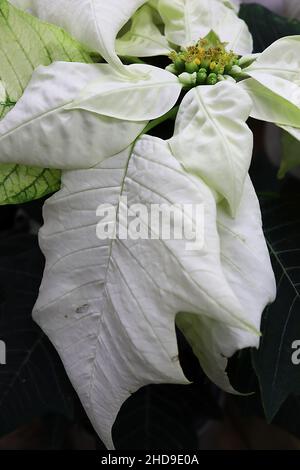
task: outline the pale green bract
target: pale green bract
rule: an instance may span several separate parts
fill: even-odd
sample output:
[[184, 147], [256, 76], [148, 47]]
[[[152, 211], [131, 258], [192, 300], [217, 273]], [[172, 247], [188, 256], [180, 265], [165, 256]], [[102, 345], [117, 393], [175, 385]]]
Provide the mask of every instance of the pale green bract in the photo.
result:
[[[157, 0], [154, 2], [148, 2], [144, 5], [133, 15], [131, 23], [130, 29], [116, 41], [116, 47], [117, 53], [121, 56], [127, 56], [145, 57], [168, 54], [172, 48], [168, 40], [169, 38], [163, 34], [164, 26], [162, 19], [159, 14], [161, 0]], [[205, 10], [206, 5], [198, 0], [197, 7], [202, 21], [206, 14]], [[229, 1], [218, 0], [228, 7], [238, 11], [237, 5]], [[245, 24], [239, 19], [239, 23], [246, 30]], [[250, 44], [252, 44], [250, 35], [246, 34]], [[235, 15], [230, 15], [229, 22]], [[228, 21], [223, 18], [222, 21]], [[224, 9], [226, 13], [228, 12]]]
[[[0, 123], [0, 162], [42, 165], [62, 170], [62, 189], [46, 201], [44, 212], [45, 223], [39, 234], [40, 245], [46, 257], [46, 266], [39, 297], [34, 309], [34, 317], [56, 346], [74, 386], [95, 428], [108, 447], [113, 448], [111, 428], [122, 402], [141, 386], [151, 383], [187, 383], [179, 362], [174, 320], [185, 334], [207, 375], [223, 389], [234, 392], [226, 373], [227, 358], [240, 348], [258, 347], [261, 315], [264, 307], [275, 298], [275, 281], [262, 231], [260, 210], [248, 173], [252, 148], [252, 135], [245, 122], [253, 108], [248, 93], [236, 84], [226, 81], [189, 90], [179, 107], [173, 138], [166, 141], [142, 134], [148, 121], [162, 116], [174, 107], [183, 88], [179, 80], [173, 73], [148, 65], [122, 65], [115, 51], [115, 41], [121, 28], [130, 28], [118, 40], [131, 42], [142, 49], [148, 47], [151, 37], [141, 41], [133, 37], [150, 8], [160, 12], [165, 22], [167, 39], [179, 45], [216, 27], [223, 41], [230, 40], [235, 52], [252, 53], [252, 40], [245, 24], [221, 1], [179, 1], [153, 0], [145, 7], [143, 1], [115, 0], [54, 0], [13, 0], [20, 6], [47, 20], [63, 25], [69, 32], [102, 55], [110, 64], [86, 64], [59, 62], [37, 69], [23, 95], [15, 106]], [[98, 239], [97, 234], [97, 209], [99, 204], [112, 204], [116, 211], [108, 222], [117, 229], [124, 222], [120, 217], [121, 196], [127, 196], [128, 204], [202, 204], [204, 209], [204, 242], [202, 250], [191, 251], [185, 250], [187, 240], [139, 239]], [[151, 10], [152, 25], [159, 26]], [[148, 228], [149, 222], [145, 217], [142, 222]], [[127, 23], [135, 12], [132, 24]]]
[[[2, 0], [0, 6], [0, 42], [3, 46], [0, 52], [0, 68], [1, 72], [0, 93], [0, 120], [13, 108], [23, 93], [35, 68], [40, 64], [47, 65], [56, 60], [61, 60], [81, 62], [92, 62], [89, 51], [60, 28], [56, 26], [47, 24], [30, 15], [13, 7], [6, 0]], [[44, 168], [45, 164], [42, 160], [38, 163], [41, 168], [34, 166], [28, 167], [28, 161], [24, 165], [10, 164], [0, 164], [0, 204], [13, 204], [26, 202], [46, 195], [59, 189], [60, 185], [60, 171], [53, 169]]]
[[124, 69], [121, 62], [116, 53], [115, 48], [115, 41], [118, 33], [124, 25], [138, 8], [146, 2], [146, 0], [80, 0], [12, 0], [11, 3], [21, 8], [29, 10], [33, 14], [44, 20], [62, 27], [77, 39], [90, 48], [101, 54], [102, 57], [113, 65], [119, 70], [124, 73]]
[[245, 68], [243, 72], [252, 78], [240, 82], [240, 86], [247, 91], [253, 102], [253, 108], [251, 112], [252, 117], [275, 123], [284, 127], [287, 131], [291, 130], [292, 135], [299, 139], [300, 117], [300, 36], [292, 36], [280, 39], [267, 48], [250, 66]]
[[300, 125], [300, 118], [299, 107], [294, 103], [273, 92], [266, 86], [261, 85], [258, 81], [251, 78], [243, 81], [238, 84], [240, 88], [247, 92], [248, 96], [251, 98], [253, 106], [251, 112], [251, 116], [256, 119], [262, 120], [268, 122], [272, 122], [278, 125], [287, 126], [291, 127]]
[[[247, 54], [252, 52], [253, 43], [251, 35], [245, 22], [237, 17], [233, 2], [220, 0], [160, 0], [149, 2], [145, 0], [109, 0], [52, 0], [12, 0], [11, 2], [20, 8], [26, 9], [40, 18], [61, 26], [76, 38], [98, 52], [109, 62], [125, 73], [115, 52], [115, 41], [118, 33], [140, 6], [145, 4], [152, 9], [157, 10], [156, 16], [152, 11], [149, 18], [149, 8], [143, 9], [134, 16], [132, 28], [126, 34], [117, 41], [117, 51], [122, 55], [134, 55], [147, 57], [151, 55], [166, 54], [169, 46], [166, 40], [178, 45], [188, 45], [204, 36], [213, 28], [223, 41], [228, 42], [228, 47], [233, 49], [240, 54]], [[157, 27], [158, 13], [159, 12], [165, 24], [165, 38]], [[147, 28], [145, 29], [145, 20], [150, 18], [152, 23], [147, 22]], [[132, 53], [128, 52], [132, 46]]]
[[160, 55], [166, 55], [170, 53], [172, 49], [162, 31], [162, 22], [156, 10], [148, 4], [144, 4], [133, 16], [130, 29], [116, 41], [116, 48], [118, 55], [123, 56], [150, 57]]
[[238, 54], [242, 55], [252, 53], [253, 45], [252, 37], [245, 22], [239, 18], [234, 11], [218, 0], [159, 0], [158, 8], [165, 24], [165, 33], [168, 39], [173, 43], [182, 46], [187, 46], [204, 37], [213, 29], [222, 41], [227, 43], [228, 50], [232, 49]]

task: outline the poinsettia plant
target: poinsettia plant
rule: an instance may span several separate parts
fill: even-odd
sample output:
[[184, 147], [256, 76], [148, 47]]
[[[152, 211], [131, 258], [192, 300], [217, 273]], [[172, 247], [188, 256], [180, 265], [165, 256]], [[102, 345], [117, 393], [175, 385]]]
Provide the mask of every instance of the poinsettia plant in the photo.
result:
[[[238, 17], [236, 2], [216, 0], [75, 0], [1, 0], [0, 5], [1, 35], [5, 36], [0, 57], [1, 70], [0, 107], [0, 204], [26, 202], [55, 192], [44, 204], [44, 224], [39, 233], [39, 243], [47, 261], [33, 317], [52, 341], [61, 357], [67, 372], [96, 431], [109, 448], [113, 447], [111, 429], [122, 403], [139, 388], [150, 383], [188, 383], [179, 361], [175, 325], [182, 331], [208, 377], [223, 390], [237, 394], [226, 373], [227, 359], [240, 349], [259, 346], [261, 317], [264, 308], [276, 298], [276, 284], [262, 228], [260, 207], [248, 173], [253, 149], [253, 135], [247, 124], [248, 117], [274, 123], [300, 141], [300, 36], [282, 37], [260, 54], [253, 54], [253, 40], [246, 23]], [[97, 237], [99, 203], [115, 207], [107, 222], [117, 232], [124, 222], [120, 215], [125, 196], [131, 205], [143, 204], [147, 207], [157, 204], [203, 206], [203, 244], [199, 250], [186, 251], [187, 239]], [[174, 132], [165, 140], [148, 133], [170, 120], [174, 120]]]

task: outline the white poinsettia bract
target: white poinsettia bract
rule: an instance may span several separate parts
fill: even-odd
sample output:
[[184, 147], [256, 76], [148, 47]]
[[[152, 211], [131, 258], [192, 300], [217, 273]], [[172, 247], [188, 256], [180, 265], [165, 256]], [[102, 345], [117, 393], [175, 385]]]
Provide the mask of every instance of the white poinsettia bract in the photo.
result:
[[[249, 116], [276, 123], [300, 138], [299, 37], [282, 38], [261, 54], [252, 54], [252, 39], [246, 24], [237, 16], [238, 2], [215, 0], [54, 0], [12, 0], [13, 4], [49, 22], [61, 26], [103, 58], [108, 63], [88, 64], [58, 62], [37, 69], [20, 100], [0, 123], [0, 161], [62, 169], [62, 188], [45, 202], [44, 223], [39, 236], [40, 245], [46, 257], [46, 265], [39, 296], [33, 312], [35, 319], [52, 340], [62, 359], [71, 380], [95, 428], [108, 447], [113, 448], [111, 429], [121, 405], [136, 390], [149, 383], [187, 383], [178, 358], [175, 322], [186, 336], [207, 375], [224, 390], [234, 392], [226, 373], [227, 359], [240, 349], [259, 346], [261, 314], [275, 296], [275, 280], [263, 234], [259, 204], [248, 173], [253, 147], [253, 136], [246, 122]], [[125, 196], [130, 204], [202, 205], [204, 209], [204, 242], [201, 251], [185, 250], [185, 240], [97, 238], [97, 206], [104, 203], [116, 208], [108, 223], [117, 229], [122, 223], [119, 217], [121, 200]], [[177, 105], [178, 109], [173, 136], [165, 140], [145, 134], [149, 121], [163, 122]], [[170, 56], [170, 65], [165, 69], [139, 62], [149, 56]]]

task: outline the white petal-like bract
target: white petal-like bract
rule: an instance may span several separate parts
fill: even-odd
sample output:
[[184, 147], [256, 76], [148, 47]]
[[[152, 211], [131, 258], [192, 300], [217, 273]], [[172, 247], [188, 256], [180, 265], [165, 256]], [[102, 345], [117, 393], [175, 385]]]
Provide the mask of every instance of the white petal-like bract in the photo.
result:
[[172, 49], [168, 43], [167, 39], [161, 31], [162, 27], [161, 20], [157, 11], [149, 5], [147, 3], [137, 11], [132, 18], [130, 29], [116, 41], [116, 48], [118, 55], [123, 56], [150, 57], [160, 55], [167, 55]]
[[181, 86], [175, 76], [166, 71], [147, 65], [133, 65], [128, 67], [140, 74], [140, 79], [132, 80], [116, 72], [107, 64], [89, 64], [58, 62], [46, 67], [38, 67], [24, 94], [15, 106], [0, 123], [0, 163], [22, 163], [28, 165], [61, 169], [88, 168], [97, 164], [102, 160], [123, 150], [140, 134], [148, 120], [154, 119], [168, 112], [174, 105], [181, 91]]
[[[258, 344], [257, 318], [249, 319], [249, 313], [232, 289], [224, 274], [220, 252], [220, 243], [216, 220], [216, 203], [212, 192], [200, 179], [187, 174], [171, 153], [167, 143], [154, 137], [143, 136], [134, 147], [104, 161], [95, 169], [63, 172], [62, 189], [47, 201], [44, 208], [45, 224], [39, 234], [40, 245], [46, 257], [46, 266], [38, 300], [34, 309], [34, 318], [48, 335], [61, 356], [70, 378], [95, 428], [108, 447], [112, 447], [111, 427], [123, 401], [139, 388], [150, 383], [187, 383], [179, 362], [175, 328], [175, 317], [178, 312], [189, 312], [208, 323], [219, 324], [225, 332], [230, 331], [223, 339], [223, 351], [233, 352], [238, 348]], [[109, 211], [105, 221], [119, 233], [120, 227], [124, 229], [123, 202], [119, 196], [126, 196], [129, 213], [136, 210], [133, 205], [143, 203], [149, 210], [152, 204], [163, 204], [168, 206], [188, 204], [204, 206], [204, 245], [195, 251], [186, 250], [186, 238], [158, 239], [148, 216], [142, 215], [141, 224], [149, 228], [155, 239], [147, 239], [118, 236], [114, 239], [98, 239], [96, 233], [98, 224], [103, 222], [97, 209], [100, 204], [109, 204], [116, 208], [116, 213]], [[221, 370], [225, 359], [221, 354], [215, 354], [213, 367]], [[205, 329], [197, 332], [201, 337], [208, 334]], [[261, 304], [270, 297], [264, 294]], [[209, 357], [215, 352], [207, 350]], [[220, 378], [217, 383], [224, 384]]]
[[122, 65], [116, 54], [115, 45], [117, 34], [128, 21], [138, 8], [146, 2], [146, 0], [52, 0], [12, 0], [11, 3], [18, 7], [26, 10], [43, 20], [60, 26], [81, 42], [99, 53], [108, 62], [114, 65], [120, 69]]
[[259, 55], [251, 65], [242, 71], [251, 78], [241, 82], [239, 85], [247, 91], [253, 102], [252, 117], [282, 125], [296, 127], [300, 127], [300, 36], [283, 37], [275, 42]]
[[[235, 218], [229, 216], [224, 204], [219, 204], [217, 212], [217, 225], [220, 238], [220, 254], [223, 271], [228, 282], [244, 310], [258, 330], [260, 326], [262, 313], [266, 305], [274, 301], [276, 294], [276, 284], [266, 243], [263, 235], [260, 208], [255, 192], [249, 177], [247, 177], [245, 183], [241, 204]], [[232, 328], [205, 316], [184, 313], [177, 316], [178, 325], [189, 341], [204, 370], [211, 380], [230, 393], [237, 393], [231, 385], [225, 372], [227, 365], [227, 358], [232, 356], [237, 349], [248, 347], [258, 347], [260, 338], [244, 330]]]
[[244, 182], [250, 165], [253, 147], [253, 135], [246, 123], [251, 110], [252, 104], [247, 94], [233, 83], [227, 81], [223, 81], [214, 86], [198, 86], [189, 91], [182, 101], [176, 120], [174, 136], [168, 141], [174, 155], [183, 165], [187, 171], [199, 176], [211, 187], [227, 200], [232, 214], [236, 214], [243, 192]]
[[159, 11], [165, 24], [165, 32], [169, 41], [181, 46], [188, 46], [204, 37], [213, 29], [223, 42], [227, 42], [227, 48], [232, 49], [235, 53], [243, 55], [252, 53], [253, 45], [252, 37], [245, 22], [239, 18], [234, 11], [226, 6], [218, 0], [159, 0]]

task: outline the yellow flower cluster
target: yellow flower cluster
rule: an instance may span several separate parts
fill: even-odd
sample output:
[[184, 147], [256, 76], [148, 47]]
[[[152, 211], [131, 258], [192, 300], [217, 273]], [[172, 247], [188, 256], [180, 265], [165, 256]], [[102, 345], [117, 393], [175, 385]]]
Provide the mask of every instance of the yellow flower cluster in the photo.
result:
[[172, 51], [169, 57], [173, 62], [170, 70], [177, 75], [184, 73], [197, 74], [197, 84], [208, 84], [212, 85], [224, 79], [229, 76], [234, 78], [239, 70], [239, 57], [232, 51], [226, 51], [225, 47], [227, 43], [221, 43], [216, 35], [210, 35], [215, 33], [211, 33], [205, 38], [201, 39], [194, 45], [188, 47], [178, 52]]

